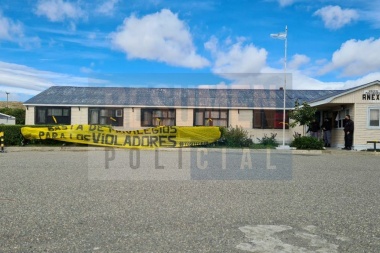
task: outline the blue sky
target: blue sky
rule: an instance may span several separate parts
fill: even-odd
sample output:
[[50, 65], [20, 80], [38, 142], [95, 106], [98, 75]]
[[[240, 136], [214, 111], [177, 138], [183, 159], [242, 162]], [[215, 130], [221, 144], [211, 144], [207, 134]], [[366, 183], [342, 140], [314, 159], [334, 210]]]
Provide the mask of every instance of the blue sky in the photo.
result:
[[94, 86], [186, 87], [213, 88], [271, 88], [283, 85], [285, 41], [269, 37], [271, 33], [282, 33], [288, 25], [287, 48], [287, 87], [295, 89], [344, 89], [380, 79], [380, 15], [380, 1], [345, 0], [195, 0], [184, 1], [164, 0], [18, 0], [0, 0], [0, 100], [6, 100], [6, 92], [10, 92], [9, 101], [23, 101], [53, 85]]

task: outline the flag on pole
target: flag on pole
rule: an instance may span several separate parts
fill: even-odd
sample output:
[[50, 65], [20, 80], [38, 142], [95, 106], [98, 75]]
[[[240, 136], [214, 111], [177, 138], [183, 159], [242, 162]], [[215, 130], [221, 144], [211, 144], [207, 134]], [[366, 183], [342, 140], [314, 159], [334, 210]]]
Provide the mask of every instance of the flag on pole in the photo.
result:
[[287, 36], [286, 32], [280, 32], [282, 33], [270, 34], [270, 35], [272, 38], [281, 39], [283, 40], [287, 38]]

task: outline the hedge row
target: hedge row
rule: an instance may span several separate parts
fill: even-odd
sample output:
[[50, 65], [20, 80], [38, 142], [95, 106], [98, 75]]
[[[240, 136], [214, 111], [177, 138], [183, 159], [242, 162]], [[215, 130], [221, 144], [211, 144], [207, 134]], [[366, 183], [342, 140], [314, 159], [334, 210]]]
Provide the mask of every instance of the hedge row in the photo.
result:
[[26, 144], [41, 145], [62, 145], [63, 143], [62, 141], [52, 140], [41, 140], [37, 139], [33, 140], [25, 140], [21, 133], [21, 128], [24, 127], [47, 127], [47, 125], [30, 126], [22, 125], [0, 125], [0, 132], [4, 132], [4, 142], [5, 146], [21, 146]]

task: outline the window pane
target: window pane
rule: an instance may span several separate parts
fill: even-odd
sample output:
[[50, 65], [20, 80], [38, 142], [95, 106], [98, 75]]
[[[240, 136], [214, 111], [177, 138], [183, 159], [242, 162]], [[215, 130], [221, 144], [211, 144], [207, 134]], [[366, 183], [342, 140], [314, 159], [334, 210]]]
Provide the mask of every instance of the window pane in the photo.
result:
[[38, 123], [46, 123], [46, 111], [43, 109], [38, 109], [38, 114], [37, 119], [38, 117]]
[[104, 117], [108, 116], [108, 110], [106, 109], [101, 109], [100, 112], [100, 116]]
[[154, 110], [156, 111], [153, 111], [153, 117], [162, 117], [162, 111], [158, 110]]
[[220, 111], [220, 118], [225, 119], [227, 119], [227, 111], [223, 110], [224, 111]]
[[175, 118], [175, 110], [169, 110], [168, 113], [168, 117], [171, 118]]
[[195, 125], [201, 126], [199, 125], [204, 125], [203, 119], [204, 120], [203, 112], [199, 112], [199, 111], [195, 113]]
[[274, 119], [275, 111], [271, 110], [264, 110], [264, 126], [265, 128], [269, 128], [270, 129], [274, 127]]
[[148, 126], [146, 125], [150, 125], [152, 120], [152, 115], [150, 111], [143, 111], [143, 120], [142, 124]]
[[52, 108], [53, 109], [48, 109], [48, 115], [51, 116], [62, 116], [62, 109]]
[[98, 124], [99, 122], [99, 111], [97, 110], [90, 110], [90, 120], [89, 120], [90, 122], [88, 123], [93, 124]]
[[262, 112], [260, 111], [254, 111], [253, 116], [253, 127], [256, 128], [262, 128]]
[[218, 124], [216, 125], [213, 126], [222, 126], [227, 127], [227, 120], [225, 119], [220, 119], [222, 120], [218, 120]]
[[380, 110], [378, 109], [370, 109], [370, 126], [379, 126], [379, 112]]
[[63, 109], [63, 116], [69, 116], [69, 109]]
[[211, 118], [219, 118], [219, 111], [211, 111]]

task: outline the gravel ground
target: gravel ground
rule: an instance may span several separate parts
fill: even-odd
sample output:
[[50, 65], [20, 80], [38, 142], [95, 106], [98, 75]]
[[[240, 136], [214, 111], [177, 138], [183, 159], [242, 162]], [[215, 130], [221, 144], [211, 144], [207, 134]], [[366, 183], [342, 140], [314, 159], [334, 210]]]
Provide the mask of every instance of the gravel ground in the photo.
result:
[[[140, 153], [140, 164], [124, 153], [106, 153], [99, 151], [43, 151], [12, 152], [0, 154], [0, 252], [250, 252], [380, 252], [380, 164], [378, 156], [363, 154], [359, 152], [313, 155], [298, 155], [280, 154], [272, 159], [272, 163], [292, 168], [284, 179], [261, 178], [249, 180], [194, 180], [194, 167], [207, 164], [210, 168], [218, 168], [222, 166], [220, 150], [214, 150], [199, 158], [199, 150], [188, 151], [181, 159], [183, 170], [178, 170], [179, 152], [160, 152], [158, 158], [153, 150]], [[257, 164], [265, 165], [267, 154], [263, 152], [250, 157], [236, 151], [227, 151], [226, 158], [227, 170], [232, 167], [240, 171], [250, 169], [255, 170]], [[158, 177], [148, 178], [146, 173], [127, 179], [120, 169], [120, 164], [124, 165], [124, 171], [143, 171], [158, 166], [161, 170], [180, 175], [166, 180]], [[268, 229], [279, 229], [276, 233], [268, 236]], [[270, 248], [270, 241], [277, 245]], [[106, 167], [105, 160], [110, 160]]]

